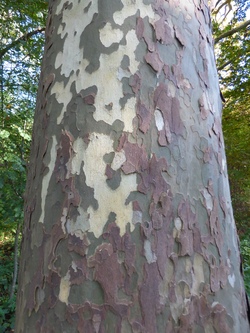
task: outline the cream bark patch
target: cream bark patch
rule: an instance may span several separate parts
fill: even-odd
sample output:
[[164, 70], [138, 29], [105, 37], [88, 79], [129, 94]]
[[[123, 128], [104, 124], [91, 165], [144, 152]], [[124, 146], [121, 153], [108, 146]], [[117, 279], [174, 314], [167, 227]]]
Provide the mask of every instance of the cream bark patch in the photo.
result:
[[143, 0], [136, 0], [137, 2], [137, 6], [135, 6], [135, 4], [134, 0], [123, 0], [120, 2], [122, 2], [124, 6], [121, 11], [119, 11], [115, 12], [113, 16], [114, 20], [117, 24], [122, 25], [124, 22], [125, 18], [135, 15], [137, 11], [137, 8], [140, 8], [140, 15], [142, 18], [147, 16], [152, 19], [156, 16], [153, 10], [151, 5], [145, 5], [145, 4]]
[[100, 39], [103, 45], [107, 47], [111, 46], [114, 43], [119, 43], [123, 37], [123, 32], [119, 29], [113, 29], [110, 23], [108, 22], [100, 31], [99, 29], [100, 35]]
[[163, 129], [164, 127], [164, 121], [161, 111], [157, 109], [156, 111], [155, 109], [155, 114], [154, 112], [156, 126], [159, 131]]
[[204, 274], [203, 265], [204, 260], [201, 255], [197, 254], [196, 253], [194, 257], [193, 270], [193, 277], [192, 294], [194, 294], [199, 295], [199, 291], [201, 286], [201, 284], [205, 282], [205, 278]]
[[[58, 29], [58, 34], [60, 34], [61, 38], [65, 38], [63, 48], [63, 52], [59, 52], [56, 59], [56, 68], [61, 67], [61, 73], [67, 77], [69, 77], [72, 71], [76, 71], [79, 66], [79, 61], [82, 57], [82, 51], [79, 47], [80, 39], [81, 34], [84, 30], [91, 22], [94, 14], [98, 12], [98, 1], [92, 1], [87, 13], [84, 13], [84, 19], [83, 21], [82, 9], [82, 5], [76, 0], [70, 2], [74, 5], [72, 7], [68, 6], [69, 9], [63, 9], [62, 22]], [[67, 39], [65, 37], [67, 33]]]
[[57, 155], [56, 152], [56, 144], [57, 144], [55, 136], [52, 137], [52, 142], [50, 152], [50, 159], [51, 157], [48, 167], [47, 165], [48, 171], [44, 177], [43, 178], [42, 182], [41, 201], [41, 211], [42, 209], [41, 215], [39, 219], [39, 222], [44, 223], [45, 213], [45, 207], [46, 197], [48, 190], [49, 182], [51, 178], [54, 168]]
[[[78, 73], [72, 72], [69, 80], [65, 86], [65, 82], [55, 82], [52, 88], [52, 93], [55, 93], [58, 102], [62, 104], [62, 110], [57, 120], [57, 124], [60, 124], [62, 120], [68, 104], [71, 100], [72, 94], [70, 90], [73, 82], [76, 84], [76, 89], [78, 93], [82, 90], [94, 85], [97, 86], [97, 94], [95, 98], [95, 107], [94, 118], [98, 121], [102, 120], [111, 125], [116, 119], [123, 121], [125, 126], [124, 131], [133, 132], [133, 120], [136, 115], [136, 99], [133, 97], [129, 98], [122, 110], [119, 100], [124, 97], [121, 72], [120, 67], [124, 55], [128, 56], [130, 60], [130, 64], [128, 69], [131, 75], [137, 71], [139, 62], [135, 58], [135, 52], [138, 42], [135, 31], [129, 31], [126, 36], [126, 45], [120, 45], [118, 50], [108, 55], [106, 54], [101, 54], [100, 59], [100, 66], [98, 70], [90, 74], [85, 70], [89, 63], [89, 61], [85, 59], [80, 59], [79, 55], [76, 55], [80, 63]], [[109, 105], [112, 100], [112, 110], [108, 111], [106, 110], [105, 105]], [[57, 69], [60, 65], [62, 60], [57, 57], [56, 64]], [[62, 67], [61, 72], [66, 75], [68, 73], [66, 69]], [[71, 58], [67, 57], [69, 65], [71, 62]], [[128, 72], [124, 73], [124, 77], [128, 77]], [[115, 71], [118, 75], [112, 75]], [[74, 69], [73, 64], [71, 69]]]
[[94, 196], [98, 203], [98, 208], [95, 210], [90, 206], [87, 211], [89, 215], [89, 224], [90, 226], [89, 231], [94, 233], [97, 238], [102, 234], [104, 225], [105, 225], [111, 212], [116, 213], [116, 223], [120, 229], [120, 233], [124, 234], [127, 223], [131, 223], [131, 230], [135, 229], [132, 223], [133, 215], [132, 203], [126, 204], [126, 200], [131, 192], [136, 190], [137, 186], [136, 181], [136, 174], [125, 175], [121, 174], [121, 181], [120, 185], [116, 190], [112, 190], [106, 183], [106, 177], [105, 172], [106, 168], [106, 164], [103, 159], [104, 155], [114, 151], [113, 146], [113, 140], [111, 140], [109, 136], [97, 133], [91, 133], [90, 140], [88, 146], [84, 152], [84, 165], [83, 170], [86, 177], [86, 183], [89, 187], [94, 188]]
[[144, 245], [144, 250], [145, 256], [147, 260], [147, 261], [149, 264], [157, 261], [157, 257], [155, 253], [153, 253], [151, 245], [151, 242], [149, 240], [145, 240]]
[[66, 226], [67, 232], [80, 238], [81, 239], [83, 239], [84, 233], [85, 231], [89, 230], [90, 226], [90, 225], [87, 212], [84, 211], [83, 208], [79, 207], [77, 208], [79, 214], [76, 219], [76, 221], [75, 221], [68, 219], [66, 223]]
[[70, 276], [69, 272], [68, 272], [65, 277], [62, 277], [60, 282], [59, 295], [58, 297], [61, 302], [68, 304], [68, 299], [70, 291]]
[[[128, 56], [130, 60], [129, 70], [132, 76], [137, 70], [139, 62], [135, 58], [135, 52], [138, 42], [138, 40], [134, 31], [130, 31], [126, 36], [126, 45], [120, 45], [118, 50], [108, 55], [106, 54], [101, 54], [100, 59], [100, 66], [98, 70], [90, 74], [85, 71], [88, 64], [87, 60], [82, 61], [80, 73], [76, 79], [76, 88], [78, 92], [91, 86], [96, 85], [97, 87], [97, 94], [95, 98], [95, 106], [96, 110], [93, 115], [96, 121], [102, 120], [111, 125], [114, 121], [118, 119], [124, 122], [125, 126], [124, 131], [133, 132], [133, 127], [132, 122], [136, 114], [135, 110], [136, 106], [136, 100], [133, 96], [128, 100], [123, 109], [121, 108], [120, 99], [124, 97], [123, 86], [121, 82], [120, 67], [124, 55]], [[108, 111], [106, 110], [105, 105], [109, 105], [112, 101], [112, 110]], [[113, 75], [112, 73], [117, 73], [117, 75]]]
[[124, 150], [122, 150], [118, 152], [115, 152], [115, 155], [111, 165], [111, 168], [114, 170], [118, 170], [123, 164], [126, 160], [126, 156], [125, 155]]

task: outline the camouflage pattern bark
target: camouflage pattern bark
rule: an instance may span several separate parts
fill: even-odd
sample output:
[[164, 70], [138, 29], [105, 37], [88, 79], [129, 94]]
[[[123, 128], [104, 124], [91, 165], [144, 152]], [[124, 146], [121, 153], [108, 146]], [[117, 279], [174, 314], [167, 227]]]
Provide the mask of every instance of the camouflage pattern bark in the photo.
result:
[[241, 274], [236, 232], [232, 212], [221, 128], [221, 103], [214, 57], [209, 11], [207, 0], [101, 0], [97, 1], [55, 0], [50, 2], [45, 51], [35, 119], [32, 150], [26, 195], [25, 221], [18, 295], [16, 333], [86, 332], [90, 333], [119, 332], [170, 333], [175, 332], [236, 333], [249, 331], [243, 282]]

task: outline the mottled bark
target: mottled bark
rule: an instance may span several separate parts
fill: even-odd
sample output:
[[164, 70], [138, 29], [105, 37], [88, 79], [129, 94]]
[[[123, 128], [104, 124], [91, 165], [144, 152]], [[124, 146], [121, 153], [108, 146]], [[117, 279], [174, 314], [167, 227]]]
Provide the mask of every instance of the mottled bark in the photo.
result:
[[62, 1], [51, 1], [46, 34], [46, 44], [34, 128], [33, 142], [26, 196], [25, 222], [18, 294], [16, 333], [38, 332], [127, 333], [170, 333], [175, 332], [236, 333], [249, 331], [237, 240], [230, 199], [221, 125], [221, 103], [214, 58], [209, 9], [205, 0], [136, 0]]

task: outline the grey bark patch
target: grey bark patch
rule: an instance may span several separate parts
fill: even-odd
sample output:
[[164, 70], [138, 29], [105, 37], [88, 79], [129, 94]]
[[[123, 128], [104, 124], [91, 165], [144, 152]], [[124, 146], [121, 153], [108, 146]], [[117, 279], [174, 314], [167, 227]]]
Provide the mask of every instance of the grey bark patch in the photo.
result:
[[112, 190], [116, 190], [120, 185], [121, 181], [121, 171], [119, 170], [115, 171], [114, 171], [111, 177], [106, 180], [107, 184]]
[[99, 34], [99, 29], [103, 27], [106, 22], [113, 22], [113, 15], [115, 11], [120, 11], [123, 5], [121, 1], [112, 1], [107, 6], [106, 0], [102, 1], [98, 0], [98, 13], [94, 14], [93, 18], [91, 22], [85, 29], [82, 33], [80, 43], [80, 48], [83, 48], [83, 57], [89, 61], [89, 65], [85, 68], [88, 73], [92, 73], [97, 70], [98, 70], [100, 65], [100, 61], [99, 61], [101, 53], [110, 54], [118, 49], [119, 43], [114, 43], [109, 47], [105, 47], [101, 42]]
[[72, 285], [70, 289], [69, 300], [70, 303], [75, 304], [79, 304], [79, 305], [89, 301], [90, 302], [99, 305], [103, 304], [104, 300], [104, 293], [103, 289], [100, 284], [96, 281], [90, 281], [86, 280], [83, 285]]

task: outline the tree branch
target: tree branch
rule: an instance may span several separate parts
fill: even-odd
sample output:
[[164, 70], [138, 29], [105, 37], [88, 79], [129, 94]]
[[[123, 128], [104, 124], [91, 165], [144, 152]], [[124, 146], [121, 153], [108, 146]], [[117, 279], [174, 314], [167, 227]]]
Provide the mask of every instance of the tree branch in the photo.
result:
[[216, 69], [219, 71], [223, 70], [225, 67], [232, 63], [232, 60], [236, 59], [234, 58], [232, 59], [231, 59], [227, 61], [219, 67]]
[[216, 7], [220, 4], [221, 0], [218, 0], [215, 5], [214, 8], [215, 8], [218, 8], [216, 9], [214, 11], [215, 16], [222, 8], [228, 6], [229, 8], [229, 10], [227, 14], [226, 15], [232, 10], [232, 0], [226, 0], [218, 7], [219, 8]]
[[228, 60], [218, 67], [217, 68], [218, 71], [220, 71], [224, 69], [224, 68], [230, 64], [234, 64], [232, 63], [237, 59], [241, 59], [242, 56], [243, 58], [243, 56], [248, 54], [241, 50], [242, 51], [238, 53], [233, 57], [232, 57]]
[[19, 38], [15, 40], [9, 44], [4, 48], [1, 50], [0, 51], [0, 58], [2, 58], [9, 50], [17, 45], [23, 41], [25, 41], [29, 39], [33, 36], [39, 33], [41, 33], [45, 31], [45, 29], [44, 27], [42, 28], [39, 27], [39, 28], [30, 32], [25, 34]]
[[19, 245], [18, 240], [21, 228], [21, 223], [22, 222], [18, 221], [17, 227], [15, 235], [14, 252], [14, 264], [13, 277], [11, 287], [10, 294], [9, 298], [12, 299], [14, 295], [17, 282], [18, 270], [18, 253]]
[[250, 20], [248, 20], [244, 22], [236, 27], [237, 28], [231, 29], [231, 30], [224, 33], [223, 33], [214, 39], [214, 44], [217, 44], [221, 39], [231, 36], [235, 33], [238, 32], [243, 29], [249, 26], [250, 24]]

